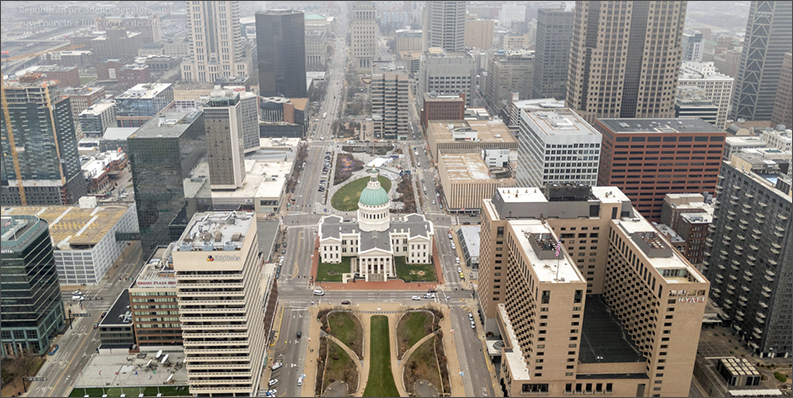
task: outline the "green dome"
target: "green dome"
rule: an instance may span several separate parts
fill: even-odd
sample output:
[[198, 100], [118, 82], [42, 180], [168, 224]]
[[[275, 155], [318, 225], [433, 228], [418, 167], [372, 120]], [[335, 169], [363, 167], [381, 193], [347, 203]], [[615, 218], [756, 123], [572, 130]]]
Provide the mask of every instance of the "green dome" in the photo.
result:
[[362, 191], [360, 196], [359, 203], [360, 204], [371, 206], [378, 206], [386, 204], [390, 201], [387, 193], [384, 188], [380, 187], [375, 189], [367, 187]]

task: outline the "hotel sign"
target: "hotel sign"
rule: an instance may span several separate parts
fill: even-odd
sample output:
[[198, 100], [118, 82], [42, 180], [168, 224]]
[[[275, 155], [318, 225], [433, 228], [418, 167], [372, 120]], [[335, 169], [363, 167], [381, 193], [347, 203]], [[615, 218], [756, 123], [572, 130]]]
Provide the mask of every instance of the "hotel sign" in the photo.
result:
[[211, 262], [214, 261], [222, 261], [220, 262], [227, 261], [239, 261], [241, 257], [228, 255], [216, 256], [209, 255], [208, 257], [207, 255], [207, 261]]
[[699, 297], [680, 297], [678, 300], [679, 303], [703, 303], [705, 302], [705, 298], [706, 297], [703, 296]]

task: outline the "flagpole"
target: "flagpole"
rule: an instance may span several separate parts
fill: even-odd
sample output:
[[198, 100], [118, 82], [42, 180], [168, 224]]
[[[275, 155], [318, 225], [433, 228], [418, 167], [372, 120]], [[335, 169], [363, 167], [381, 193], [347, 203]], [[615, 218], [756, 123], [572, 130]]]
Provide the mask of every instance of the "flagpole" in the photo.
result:
[[103, 395], [105, 395], [106, 394], [105, 389], [105, 383], [103, 381], [101, 370], [99, 372], [100, 377], [100, 381], [102, 386]]
[[137, 377], [138, 382], [139, 386], [139, 396], [142, 396], [143, 393], [142, 392], [140, 380], [138, 371], [135, 371], [135, 374]]
[[[82, 380], [84, 385], [83, 388], [84, 386], [84, 396], [88, 395], [86, 390], [86, 386], [85, 385], [84, 380]], [[82, 377], [82, 373], [81, 371], [79, 375], [80, 377], [81, 379]]]

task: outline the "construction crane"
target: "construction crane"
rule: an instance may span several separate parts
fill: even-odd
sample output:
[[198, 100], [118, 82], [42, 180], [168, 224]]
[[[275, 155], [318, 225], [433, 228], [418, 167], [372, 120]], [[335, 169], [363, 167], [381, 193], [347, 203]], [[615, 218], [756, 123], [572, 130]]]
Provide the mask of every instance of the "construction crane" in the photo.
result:
[[[5, 88], [5, 77], [0, 72], [0, 100], [2, 104], [4, 121], [6, 126], [10, 150], [13, 161], [14, 169], [20, 196], [21, 205], [26, 206], [27, 204], [20, 165], [9, 111]], [[66, 51], [85, 47], [85, 45], [81, 44], [66, 47], [61, 49], [51, 50], [11, 57], [2, 59], [2, 63], [14, 61], [20, 59], [35, 57], [46, 54], [59, 51]], [[53, 132], [55, 135], [55, 130], [54, 119], [52, 119], [52, 112], [48, 88], [46, 88], [46, 105], [50, 110], [51, 121], [53, 124]], [[62, 184], [64, 180], [63, 167], [61, 163], [60, 167]], [[60, 160], [59, 148], [57, 148], [57, 138], [55, 138], [56, 148]]]

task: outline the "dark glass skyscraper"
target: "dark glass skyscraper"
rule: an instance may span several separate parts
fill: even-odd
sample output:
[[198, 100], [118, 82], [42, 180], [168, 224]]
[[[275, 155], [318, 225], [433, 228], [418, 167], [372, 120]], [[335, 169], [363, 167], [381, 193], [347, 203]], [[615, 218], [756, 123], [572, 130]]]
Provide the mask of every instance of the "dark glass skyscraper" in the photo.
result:
[[739, 72], [736, 80], [734, 102], [732, 113], [735, 118], [743, 118], [750, 121], [770, 121], [772, 116], [785, 53], [790, 52], [793, 41], [791, 22], [793, 5], [790, 1], [753, 1], [750, 8]]
[[[2, 134], [2, 167], [0, 171], [0, 187], [3, 205], [62, 205], [75, 203], [87, 193], [87, 186], [82, 174], [70, 102], [69, 98], [59, 99], [59, 91], [56, 81], [46, 81], [35, 75], [22, 77], [19, 81], [11, 81], [5, 88], [11, 125], [10, 132], [5, 121], [0, 123]], [[20, 179], [24, 188], [24, 199], [19, 187]], [[17, 163], [20, 169], [18, 175], [16, 168]]]
[[538, 9], [536, 45], [533, 80], [533, 98], [554, 98], [558, 100], [564, 100], [566, 96], [569, 53], [574, 23], [574, 12], [561, 9]]
[[304, 13], [291, 10], [272, 10], [255, 13], [259, 82], [260, 91], [259, 95], [264, 97], [281, 96], [292, 98], [303, 98], [307, 97], [305, 58], [305, 30]]
[[141, 239], [144, 250], [153, 248], [158, 245], [166, 245], [178, 239], [195, 212], [208, 210], [211, 206], [211, 196], [205, 124], [203, 113], [197, 108], [178, 108], [172, 105], [150, 120], [127, 139]]
[[26, 353], [41, 355], [48, 351], [52, 336], [64, 326], [64, 312], [51, 240], [47, 222], [34, 216], [4, 216], [0, 221], [2, 237], [0, 244], [2, 248], [2, 262], [0, 262], [0, 287], [4, 299], [0, 303], [0, 317], [2, 324], [0, 335], [2, 342], [2, 357], [7, 358]]

